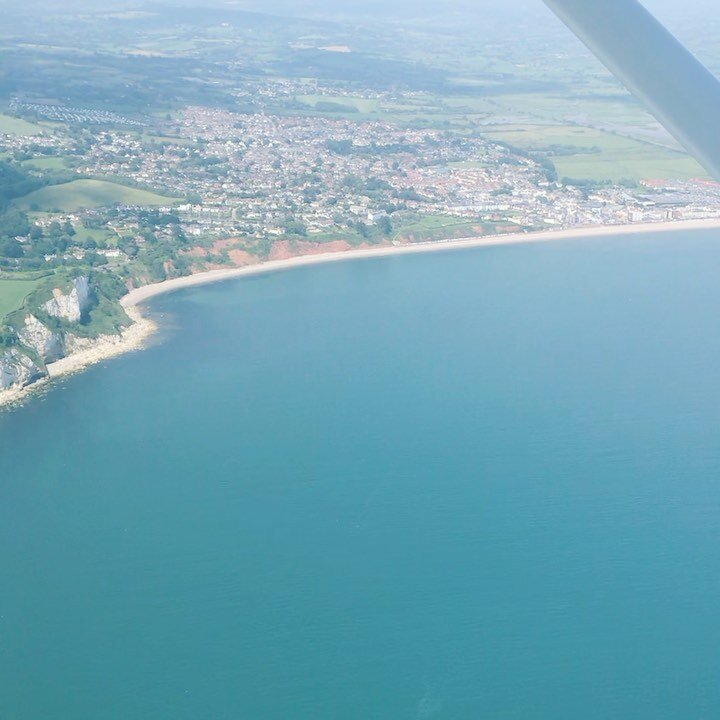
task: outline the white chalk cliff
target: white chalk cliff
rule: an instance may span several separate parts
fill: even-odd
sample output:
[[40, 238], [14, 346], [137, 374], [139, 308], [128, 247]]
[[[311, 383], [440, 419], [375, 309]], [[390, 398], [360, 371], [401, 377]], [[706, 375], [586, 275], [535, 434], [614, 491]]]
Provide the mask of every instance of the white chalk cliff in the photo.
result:
[[5, 390], [13, 388], [21, 388], [31, 384], [46, 376], [46, 371], [28, 356], [16, 348], [12, 348], [0, 353], [0, 390]]
[[58, 287], [53, 292], [53, 298], [43, 305], [42, 309], [50, 316], [72, 322], [80, 322], [84, 313], [90, 309], [92, 293], [88, 277], [79, 277], [74, 280], [72, 290], [65, 295]]
[[25, 320], [25, 324], [18, 333], [18, 337], [22, 345], [36, 352], [44, 362], [49, 363], [54, 362], [64, 357], [66, 353], [65, 339], [62, 333], [58, 331], [53, 331], [43, 324], [33, 315], [28, 315]]
[[[23, 325], [17, 330], [18, 345], [4, 349], [0, 348], [0, 390], [15, 390], [31, 384], [47, 376], [46, 364], [56, 362], [74, 351], [74, 346], [81, 344], [75, 336], [63, 330], [50, 328], [31, 312], [24, 319]], [[54, 289], [52, 299], [43, 304], [40, 309], [51, 317], [71, 323], [78, 323], [91, 308], [93, 291], [88, 277], [79, 277], [74, 280], [71, 289], [66, 293], [59, 288]], [[84, 344], [91, 344], [93, 340], [84, 340]]]

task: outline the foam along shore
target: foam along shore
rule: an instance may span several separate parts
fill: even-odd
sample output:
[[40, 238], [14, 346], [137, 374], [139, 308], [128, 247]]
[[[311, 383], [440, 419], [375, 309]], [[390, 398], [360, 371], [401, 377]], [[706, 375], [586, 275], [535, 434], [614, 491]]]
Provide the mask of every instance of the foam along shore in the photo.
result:
[[137, 307], [128, 307], [124, 309], [133, 323], [117, 335], [105, 335], [95, 339], [86, 341], [85, 345], [70, 355], [47, 366], [49, 379], [57, 378], [76, 372], [101, 361], [134, 350], [142, 348], [145, 342], [157, 329], [156, 323], [144, 316]]
[[539, 243], [629, 235], [714, 229], [720, 229], [720, 218], [709, 220], [671, 221], [656, 223], [604, 226], [477, 237], [439, 241], [432, 241], [403, 245], [386, 246], [331, 253], [320, 253], [261, 263], [239, 268], [213, 270], [144, 286], [133, 290], [120, 301], [126, 311], [156, 296], [191, 287], [238, 278], [285, 270], [299, 267], [326, 263], [410, 254], [510, 245]]
[[120, 301], [133, 323], [121, 333], [86, 341], [71, 354], [47, 367], [48, 376], [29, 386], [0, 391], [0, 407], [17, 404], [54, 379], [78, 372], [89, 366], [128, 352], [141, 349], [157, 328], [156, 324], [144, 315], [138, 306], [156, 296], [191, 287], [238, 278], [326, 263], [401, 255], [497, 246], [539, 243], [656, 233], [720, 229], [720, 219], [690, 221], [670, 221], [662, 223], [607, 226], [489, 236], [439, 241], [307, 255], [238, 268], [214, 270], [145, 286], [133, 290]]
[[133, 323], [117, 335], [105, 335], [98, 338], [81, 341], [75, 351], [66, 357], [47, 365], [47, 376], [28, 386], [11, 388], [0, 392], [0, 408], [17, 404], [44, 387], [52, 380], [76, 373], [104, 360], [142, 348], [149, 337], [156, 331], [157, 327], [153, 321], [143, 315], [139, 308], [129, 307], [125, 311]]

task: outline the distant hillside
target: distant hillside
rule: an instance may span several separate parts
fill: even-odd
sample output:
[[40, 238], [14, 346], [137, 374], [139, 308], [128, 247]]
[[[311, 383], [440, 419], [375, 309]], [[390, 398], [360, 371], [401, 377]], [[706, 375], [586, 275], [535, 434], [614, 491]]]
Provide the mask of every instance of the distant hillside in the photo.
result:
[[161, 206], [175, 203], [176, 199], [110, 182], [97, 180], [79, 180], [39, 189], [23, 197], [17, 204], [24, 210], [73, 212], [83, 208], [87, 209], [115, 205]]

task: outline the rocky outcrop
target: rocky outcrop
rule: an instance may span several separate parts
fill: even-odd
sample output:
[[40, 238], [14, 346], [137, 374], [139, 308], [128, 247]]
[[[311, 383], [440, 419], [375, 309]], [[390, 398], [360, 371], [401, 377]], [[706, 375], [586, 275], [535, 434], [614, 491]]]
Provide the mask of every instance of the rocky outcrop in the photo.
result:
[[53, 298], [44, 304], [42, 308], [48, 315], [74, 323], [79, 322], [90, 309], [92, 301], [92, 292], [89, 277], [79, 277], [74, 280], [72, 289], [66, 295], [57, 287], [53, 292]]
[[46, 371], [40, 367], [27, 355], [23, 353], [17, 348], [12, 348], [0, 353], [0, 390], [7, 390], [13, 388], [20, 388], [25, 387], [41, 379], [47, 375]]
[[25, 324], [18, 332], [19, 340], [24, 346], [33, 350], [47, 363], [51, 363], [65, 357], [66, 351], [64, 338], [62, 333], [52, 331], [38, 320], [34, 315], [29, 315], [25, 320]]
[[[16, 328], [17, 344], [8, 348], [0, 348], [0, 393], [7, 390], [10, 394], [36, 382], [49, 374], [45, 366], [67, 357], [70, 342], [66, 341], [67, 331], [50, 327], [31, 311], [22, 321], [22, 325]], [[93, 291], [88, 277], [77, 277], [68, 292], [55, 287], [52, 298], [37, 309], [41, 318], [43, 312], [52, 317], [71, 323], [79, 323], [92, 307]]]
[[68, 356], [86, 352], [98, 346], [109, 347], [114, 345], [121, 346], [124, 342], [123, 333], [99, 335], [92, 338], [81, 337], [68, 332], [64, 338], [66, 349], [66, 353]]
[[0, 407], [19, 401], [25, 394], [24, 388], [48, 377], [53, 378], [72, 372], [109, 357], [140, 347], [146, 337], [154, 331], [155, 325], [133, 308], [126, 310], [127, 325], [118, 311], [117, 333], [98, 335], [88, 331], [88, 327], [81, 324], [95, 303], [116, 301], [116, 296], [96, 295], [102, 291], [91, 285], [87, 278], [76, 278], [69, 290], [54, 289], [52, 301], [44, 302], [46, 294], [36, 303], [27, 303], [24, 310], [13, 314], [9, 333], [4, 334], [2, 342], [11, 343], [6, 347], [0, 346]]

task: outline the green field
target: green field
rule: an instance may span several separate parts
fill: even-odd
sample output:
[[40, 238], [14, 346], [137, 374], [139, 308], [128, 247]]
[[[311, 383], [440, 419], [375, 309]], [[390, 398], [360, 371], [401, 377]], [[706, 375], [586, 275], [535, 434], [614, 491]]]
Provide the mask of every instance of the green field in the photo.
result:
[[82, 222], [74, 227], [75, 228], [78, 238], [82, 240], [89, 238], [93, 239], [101, 246], [114, 246], [117, 244], [118, 234], [106, 227], [102, 228], [88, 228]]
[[655, 144], [592, 128], [570, 125], [525, 124], [488, 126], [483, 131], [486, 136], [532, 152], [543, 153], [547, 152], [557, 169], [558, 176], [581, 180], [611, 181], [632, 180], [706, 178], [706, 174], [699, 164], [686, 154]]
[[43, 128], [38, 125], [0, 113], [0, 134], [4, 134], [21, 136], [36, 135], [42, 132]]
[[416, 242], [429, 241], [468, 237], [474, 237], [495, 231], [493, 223], [486, 223], [480, 220], [470, 220], [444, 215], [427, 215], [429, 216], [412, 217], [406, 218], [405, 222], [397, 224], [392, 240], [408, 240]]
[[494, 108], [494, 114], [520, 115], [533, 117], [540, 121], [566, 123], [581, 120], [594, 125], [639, 126], [653, 124], [652, 118], [630, 96], [620, 99], [599, 98], [593, 96], [594, 89], [590, 85], [583, 96], [562, 94], [530, 93], [515, 95], [500, 95], [484, 100]]
[[[353, 107], [360, 113], [367, 114], [377, 112], [379, 103], [377, 99], [348, 96], [341, 95], [337, 96], [325, 95], [298, 95], [296, 100], [315, 109], [318, 104], [328, 103], [340, 106]], [[337, 109], [341, 111], [340, 107]]]
[[34, 280], [24, 280], [0, 279], [0, 321], [10, 313], [18, 309], [22, 306], [24, 300], [38, 285], [38, 281]]
[[159, 145], [176, 145], [188, 147], [192, 147], [196, 146], [196, 142], [189, 138], [180, 137], [168, 135], [146, 134], [138, 134], [138, 137], [145, 142], [151, 143], [155, 143]]
[[536, 124], [528, 123], [526, 124], [488, 125], [483, 132], [489, 136], [527, 150], [542, 150], [551, 145], [571, 145], [589, 149], [596, 146], [604, 149], [614, 149], [626, 147], [629, 139], [590, 128], [573, 125], [554, 125], [538, 123]]
[[597, 155], [578, 155], [567, 157], [553, 158], [559, 178], [618, 182], [622, 180], [684, 180], [696, 178], [709, 179], [708, 174], [694, 159], [684, 154], [648, 145], [646, 149], [628, 155], [621, 151], [604, 153]]
[[128, 187], [107, 181], [93, 180], [77, 180], [64, 184], [46, 187], [29, 194], [18, 201], [19, 206], [25, 210], [70, 212], [119, 204], [145, 206], [171, 205], [177, 200], [143, 190]]
[[23, 165], [41, 170], [61, 170], [66, 169], [63, 157], [53, 156], [34, 157], [30, 160], [23, 161]]

